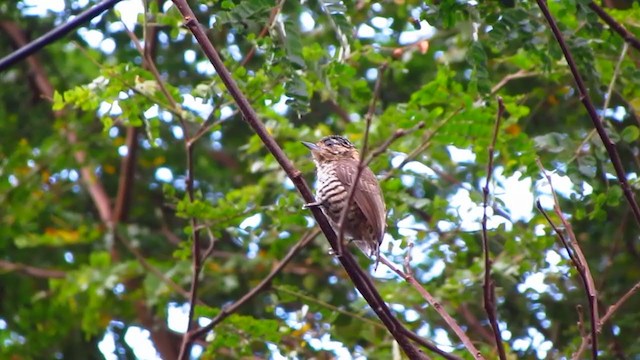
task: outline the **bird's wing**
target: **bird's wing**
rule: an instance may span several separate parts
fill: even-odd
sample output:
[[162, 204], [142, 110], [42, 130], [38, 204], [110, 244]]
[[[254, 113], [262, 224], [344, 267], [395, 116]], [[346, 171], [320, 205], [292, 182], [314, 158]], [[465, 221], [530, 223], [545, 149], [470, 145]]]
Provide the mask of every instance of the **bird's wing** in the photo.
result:
[[[386, 209], [380, 186], [373, 172], [366, 166], [360, 176], [354, 195], [354, 200], [369, 222], [373, 227], [379, 243], [381, 243], [383, 238], [386, 226]], [[336, 174], [339, 180], [349, 189], [354, 182], [357, 172], [359, 162], [356, 160], [340, 160], [336, 169]]]

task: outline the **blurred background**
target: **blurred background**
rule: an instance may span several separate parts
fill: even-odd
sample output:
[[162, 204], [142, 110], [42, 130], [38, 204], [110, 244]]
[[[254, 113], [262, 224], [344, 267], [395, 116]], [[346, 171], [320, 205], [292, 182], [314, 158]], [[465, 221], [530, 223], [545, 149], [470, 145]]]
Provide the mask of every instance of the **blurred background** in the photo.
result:
[[[410, 129], [422, 120], [426, 126], [400, 138], [370, 164], [381, 182], [388, 210], [388, 226], [381, 252], [400, 267], [407, 258], [417, 280], [441, 302], [487, 359], [497, 358], [494, 338], [482, 305], [484, 273], [481, 226], [489, 149], [501, 95], [506, 107], [498, 133], [488, 207], [488, 238], [501, 334], [509, 359], [570, 358], [586, 340], [590, 328], [589, 304], [575, 265], [534, 202], [539, 201], [559, 227], [550, 185], [535, 162], [538, 158], [550, 175], [565, 217], [571, 224], [595, 280], [600, 317], [640, 280], [639, 224], [623, 194], [610, 159], [582, 103], [563, 55], [535, 1], [236, 1], [190, 2], [201, 24], [267, 128], [311, 185], [315, 179], [311, 157], [300, 141], [314, 141], [328, 134], [342, 134], [361, 148], [371, 98], [377, 97], [369, 139], [370, 148], [380, 146], [398, 129]], [[187, 324], [194, 223], [208, 257], [203, 265], [196, 314], [200, 326], [255, 287], [293, 246], [315, 229], [314, 221], [295, 188], [240, 115], [238, 109], [171, 2], [125, 0], [28, 58], [0, 72], [0, 355], [13, 359], [175, 359]], [[193, 346], [192, 359], [374, 359], [401, 358], [392, 337], [360, 296], [320, 235], [315, 238], [259, 293]], [[633, 193], [638, 189], [640, 78], [638, 51], [605, 25], [586, 1], [550, 1], [549, 5], [587, 85], [590, 97], [618, 151]], [[450, 328], [415, 290], [382, 264], [374, 271], [372, 260], [350, 247], [398, 318], [412, 330], [461, 358], [472, 358]], [[0, 3], [0, 56], [4, 56], [98, 3], [84, 0], [11, 1]], [[633, 295], [602, 325], [599, 348], [602, 359], [639, 359], [640, 299]], [[636, 1], [605, 1], [596, 3], [634, 35], [640, 33], [640, 9]], [[187, 168], [193, 166], [194, 200], [189, 200]], [[189, 163], [184, 145], [188, 139], [194, 152]], [[374, 94], [374, 84], [380, 78], [380, 94]]]

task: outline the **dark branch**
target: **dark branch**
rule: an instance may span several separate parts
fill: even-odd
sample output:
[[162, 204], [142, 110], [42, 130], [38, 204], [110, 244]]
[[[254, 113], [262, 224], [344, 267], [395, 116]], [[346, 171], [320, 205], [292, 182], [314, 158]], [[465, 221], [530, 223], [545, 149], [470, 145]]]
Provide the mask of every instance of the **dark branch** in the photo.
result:
[[127, 130], [126, 137], [127, 155], [123, 157], [120, 168], [120, 174], [118, 186], [118, 191], [116, 197], [113, 214], [114, 218], [114, 223], [125, 222], [127, 218], [131, 200], [131, 196], [135, 173], [135, 167], [137, 156], [139, 127], [129, 127]]
[[590, 2], [588, 5], [599, 17], [617, 33], [623, 38], [623, 40], [629, 44], [637, 50], [640, 51], [640, 40], [634, 36], [612, 17], [603, 9], [598, 5], [594, 2]]
[[0, 60], [0, 73], [12, 65], [20, 61], [33, 54], [42, 48], [56, 41], [64, 36], [71, 31], [83, 24], [89, 21], [103, 12], [111, 8], [121, 0], [106, 0], [81, 13], [69, 21], [57, 27], [35, 40], [13, 52]]
[[[195, 306], [197, 302], [199, 279], [203, 257], [201, 256], [200, 241], [200, 232], [198, 226], [197, 219], [193, 216], [190, 221], [192, 233], [192, 277], [189, 302], [188, 326], [183, 338], [178, 359], [187, 359], [190, 351], [192, 341], [190, 339], [189, 333], [193, 328], [194, 324]], [[194, 190], [193, 144], [189, 142], [185, 128], [184, 137], [186, 152], [187, 171], [186, 186], [187, 192], [190, 202], [195, 201]]]
[[[281, 11], [284, 4], [284, 0], [278, 0], [275, 6], [271, 9], [269, 18], [267, 22], [258, 35], [258, 39], [262, 38], [268, 34], [269, 30], [273, 25], [278, 16]], [[243, 59], [240, 63], [241, 68], [242, 67], [246, 66], [251, 59], [255, 56], [256, 46], [254, 45]]]

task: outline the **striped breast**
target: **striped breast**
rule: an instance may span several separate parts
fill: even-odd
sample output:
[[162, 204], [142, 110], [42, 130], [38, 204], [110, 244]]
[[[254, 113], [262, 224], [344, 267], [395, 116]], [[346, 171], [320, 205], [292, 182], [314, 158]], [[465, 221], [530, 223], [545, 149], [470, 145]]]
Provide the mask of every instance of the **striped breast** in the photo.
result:
[[[330, 164], [324, 164], [318, 168], [317, 175], [318, 179], [317, 196], [318, 200], [325, 204], [322, 208], [326, 216], [330, 219], [336, 231], [344, 205], [347, 200], [349, 188], [338, 179], [335, 168]], [[357, 216], [358, 209], [357, 205], [353, 202], [347, 215], [347, 224]], [[345, 230], [349, 235], [353, 236], [350, 226], [346, 225]]]

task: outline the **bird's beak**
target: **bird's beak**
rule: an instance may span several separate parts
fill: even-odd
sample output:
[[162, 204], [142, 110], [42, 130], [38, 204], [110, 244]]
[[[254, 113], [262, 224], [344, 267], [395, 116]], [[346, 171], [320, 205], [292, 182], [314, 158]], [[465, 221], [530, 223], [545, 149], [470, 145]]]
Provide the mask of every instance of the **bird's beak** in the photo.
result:
[[315, 144], [310, 142], [302, 141], [301, 143], [311, 150], [314, 151], [314, 150], [318, 150], [320, 148]]

